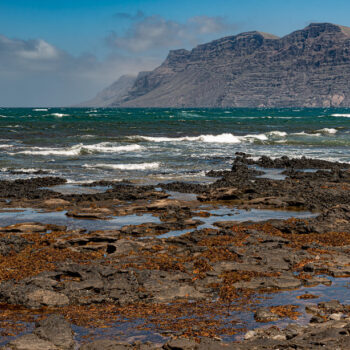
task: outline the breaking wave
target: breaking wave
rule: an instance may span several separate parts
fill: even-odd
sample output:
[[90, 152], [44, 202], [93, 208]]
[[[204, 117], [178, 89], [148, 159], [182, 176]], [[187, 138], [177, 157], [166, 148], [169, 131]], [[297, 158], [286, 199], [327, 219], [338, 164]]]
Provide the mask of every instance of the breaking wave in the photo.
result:
[[325, 134], [335, 134], [339, 131], [337, 129], [331, 128], [322, 128], [324, 129], [316, 130], [319, 132]]
[[88, 168], [96, 168], [122, 170], [143, 170], [158, 169], [161, 163], [157, 162], [152, 162], [150, 163], [129, 164], [110, 164], [106, 163], [94, 164], [87, 164], [83, 165], [83, 167]]
[[287, 132], [277, 131], [272, 131], [267, 134], [271, 136], [283, 137], [287, 136]]
[[98, 153], [116, 153], [129, 152], [140, 151], [144, 149], [144, 147], [134, 144], [136, 145], [117, 146], [107, 142], [102, 143], [89, 145], [78, 144], [71, 147], [65, 148], [54, 148], [34, 147], [29, 150], [24, 150], [16, 152], [16, 154], [21, 154], [40, 155], [47, 156], [45, 155], [64, 156], [78, 156], [83, 154]]
[[59, 118], [67, 116], [69, 116], [69, 114], [59, 113], [52, 113], [51, 116], [59, 117]]
[[322, 135], [320, 132], [312, 133], [307, 133], [304, 131], [301, 132], [293, 133], [290, 135], [299, 136], [309, 136], [318, 137]]
[[277, 131], [272, 131], [266, 134], [249, 134], [244, 136], [240, 136], [229, 133], [225, 133], [217, 135], [212, 135], [210, 134], [191, 137], [190, 136], [180, 137], [162, 137], [140, 136], [141, 135], [134, 136], [130, 136], [127, 138], [132, 139], [154, 142], [181, 142], [186, 141], [210, 143], [235, 144], [238, 144], [244, 142], [253, 142], [256, 140], [263, 141], [267, 141], [269, 138], [269, 136], [285, 137], [288, 133]]
[[337, 113], [335, 114], [331, 114], [332, 117], [341, 117], [350, 118], [350, 114], [341, 114]]

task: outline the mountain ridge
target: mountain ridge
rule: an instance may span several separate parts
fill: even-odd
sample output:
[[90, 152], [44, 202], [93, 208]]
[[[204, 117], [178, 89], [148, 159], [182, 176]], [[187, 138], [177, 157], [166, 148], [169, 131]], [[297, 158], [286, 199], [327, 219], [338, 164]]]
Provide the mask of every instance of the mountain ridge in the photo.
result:
[[124, 93], [111, 100], [109, 107], [308, 107], [337, 107], [350, 106], [350, 33], [350, 28], [329, 23], [312, 23], [305, 28], [281, 37], [257, 31], [247, 32], [221, 38], [197, 46], [191, 50], [171, 50], [162, 64], [152, 71], [140, 73]]

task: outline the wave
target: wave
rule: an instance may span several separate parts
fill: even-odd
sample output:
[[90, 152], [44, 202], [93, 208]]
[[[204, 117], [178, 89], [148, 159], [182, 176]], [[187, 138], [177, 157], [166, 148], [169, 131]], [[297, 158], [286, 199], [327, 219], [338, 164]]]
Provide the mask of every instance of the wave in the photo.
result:
[[324, 128], [316, 131], [324, 134], [335, 134], [339, 131], [337, 129], [331, 128]]
[[317, 133], [306, 133], [305, 131], [301, 131], [303, 132], [293, 133], [290, 135], [299, 136], [311, 136], [318, 137], [322, 135], [322, 134], [318, 132], [319, 133], [315, 132]]
[[110, 153], [129, 152], [140, 151], [144, 149], [144, 147], [136, 144], [121, 146], [116, 146], [111, 143], [107, 142], [102, 143], [90, 145], [86, 145], [82, 146], [82, 150], [94, 152], [99, 153]]
[[283, 137], [287, 136], [287, 132], [277, 131], [273, 131], [266, 133], [271, 136]]
[[32, 110], [34, 111], [48, 111], [48, 108], [36, 108], [34, 109]]
[[[237, 144], [247, 141], [248, 142], [254, 142], [254, 140], [265, 141], [269, 140], [267, 134], [249, 134], [244, 136], [240, 136], [234, 135], [230, 133], [222, 133], [224, 134], [215, 135], [207, 134], [207, 135], [179, 137], [162, 137], [140, 136], [129, 136], [128, 139], [134, 139], [153, 142], [181, 142], [186, 141], [210, 143]], [[285, 136], [284, 134], [274, 134], [271, 131], [270, 135]]]
[[350, 114], [343, 114], [337, 113], [335, 114], [331, 114], [332, 117], [343, 117], [350, 118]]
[[59, 117], [59, 118], [67, 116], [69, 116], [69, 114], [59, 113], [51, 113], [51, 116]]
[[34, 147], [30, 149], [32, 150], [27, 150], [19, 151], [15, 153], [10, 153], [13, 154], [21, 154], [36, 155], [49, 156], [47, 155], [66, 156], [76, 156], [80, 155], [82, 147], [81, 145], [77, 145], [69, 148], [52, 148]]
[[33, 168], [1, 168], [0, 171], [3, 172], [16, 172], [26, 174], [34, 174], [40, 171], [44, 171], [43, 172], [52, 174], [55, 173], [54, 170], [47, 169]]
[[21, 154], [40, 155], [47, 156], [45, 155], [68, 156], [78, 156], [83, 154], [100, 153], [115, 153], [128, 152], [139, 151], [144, 149], [144, 147], [137, 145], [116, 146], [106, 142], [97, 144], [89, 145], [78, 144], [68, 148], [54, 148], [34, 147], [29, 150], [25, 150], [14, 153], [17, 154]]
[[251, 141], [255, 139], [262, 141], [267, 141], [268, 139], [268, 137], [264, 134], [250, 134], [242, 137], [238, 137], [239, 139], [243, 141], [246, 140]]
[[109, 163], [91, 164], [93, 165], [87, 164], [83, 165], [83, 167], [88, 168], [100, 168], [104, 169], [121, 170], [146, 170], [155, 169], [159, 168], [160, 164], [159, 162], [153, 162], [149, 163], [129, 164], [107, 164]]

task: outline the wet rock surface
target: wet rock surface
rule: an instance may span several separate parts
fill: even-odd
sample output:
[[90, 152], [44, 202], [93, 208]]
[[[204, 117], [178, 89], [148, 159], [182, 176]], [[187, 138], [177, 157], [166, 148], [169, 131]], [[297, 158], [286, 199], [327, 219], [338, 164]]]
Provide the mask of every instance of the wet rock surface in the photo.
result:
[[[348, 349], [350, 344], [350, 318], [348, 314], [350, 307], [333, 301], [333, 304], [337, 304], [337, 309], [344, 311], [336, 314], [332, 313], [332, 307], [328, 308], [321, 304], [314, 305], [313, 309], [323, 314], [319, 322], [315, 322], [313, 317], [308, 325], [290, 325], [281, 330], [277, 327], [261, 328], [247, 332], [243, 340], [239, 343], [225, 343], [218, 339], [202, 338], [198, 340], [180, 337], [170, 339], [162, 345], [149, 342], [144, 343], [140, 342], [129, 343], [107, 339], [90, 342], [80, 346], [80, 350], [93, 350], [108, 349], [112, 350], [129, 349], [149, 350], [154, 349], [174, 350], [179, 349], [185, 350], [216, 349], [248, 350], [257, 349], [321, 349]], [[31, 349], [68, 350], [77, 348], [78, 344], [74, 341], [72, 328], [64, 318], [56, 315], [52, 315], [47, 318], [36, 323], [33, 333], [22, 336], [11, 342], [2, 349], [20, 350]]]
[[[337, 301], [314, 302], [310, 293], [299, 299], [309, 303], [306, 307], [296, 304], [265, 305], [260, 296], [332, 284], [332, 278], [350, 277], [350, 196], [350, 175], [348, 165], [305, 159], [294, 160], [284, 157], [272, 160], [266, 157], [253, 161], [249, 155], [238, 154], [231, 169], [216, 175], [221, 177], [206, 185], [178, 183], [155, 186], [136, 186], [112, 182], [102, 183], [109, 188], [103, 193], [65, 195], [41, 188], [64, 183], [64, 179], [46, 178], [0, 182], [4, 189], [0, 203], [3, 209], [32, 208], [46, 212], [65, 211], [68, 218], [104, 222], [114, 218], [131, 216], [132, 221], [120, 227], [103, 230], [70, 229], [65, 226], [32, 222], [4, 225], [0, 229], [0, 311], [0, 330], [7, 337], [4, 346], [10, 349], [70, 349], [78, 346], [82, 349], [162, 348], [167, 349], [211, 349], [225, 347], [236, 349], [287, 349], [348, 348], [350, 332], [349, 307]], [[227, 220], [219, 220], [221, 207], [246, 209], [313, 210], [318, 216], [302, 219], [271, 219], [260, 222]], [[117, 341], [93, 332], [99, 329], [118, 329], [128, 321], [132, 330], [148, 331], [159, 336], [158, 343], [136, 342], [119, 334]], [[253, 167], [286, 168], [287, 179], [283, 180], [259, 178], [262, 171]], [[169, 197], [168, 190], [197, 194], [197, 200], [180, 200]], [[89, 329], [93, 342], [77, 336], [73, 339], [71, 326]], [[36, 317], [37, 321], [34, 331], [23, 332], [23, 324], [33, 324]], [[226, 343], [256, 326], [238, 343]], [[307, 315], [310, 323], [298, 322], [301, 315]], [[295, 322], [283, 328], [277, 327], [282, 320], [285, 326], [289, 321]], [[323, 169], [312, 173], [303, 172], [302, 169]], [[271, 322], [275, 323], [272, 328], [258, 328]], [[143, 214], [155, 222], [142, 222]], [[171, 237], [173, 231], [183, 235]], [[157, 237], [165, 233], [170, 235], [166, 238]], [[58, 328], [62, 337], [53, 331]]]

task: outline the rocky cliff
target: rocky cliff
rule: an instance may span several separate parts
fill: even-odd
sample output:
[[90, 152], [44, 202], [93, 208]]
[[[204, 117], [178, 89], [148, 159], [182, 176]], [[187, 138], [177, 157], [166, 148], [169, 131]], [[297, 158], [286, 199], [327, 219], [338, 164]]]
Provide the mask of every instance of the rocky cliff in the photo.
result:
[[135, 83], [136, 76], [126, 75], [122, 75], [119, 79], [109, 86], [96, 95], [93, 99], [82, 103], [74, 107], [108, 107], [116, 101], [120, 100], [126, 97], [129, 90], [133, 85], [134, 81]]
[[350, 28], [327, 23], [316, 23], [281, 38], [261, 32], [249, 32], [227, 37], [198, 46], [190, 51], [182, 50], [171, 51], [162, 65], [150, 72], [140, 74], [126, 94], [115, 98], [108, 106], [115, 107], [295, 107], [300, 106], [309, 107], [350, 106]]

